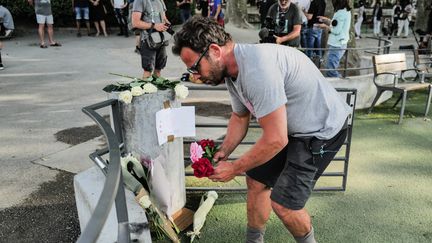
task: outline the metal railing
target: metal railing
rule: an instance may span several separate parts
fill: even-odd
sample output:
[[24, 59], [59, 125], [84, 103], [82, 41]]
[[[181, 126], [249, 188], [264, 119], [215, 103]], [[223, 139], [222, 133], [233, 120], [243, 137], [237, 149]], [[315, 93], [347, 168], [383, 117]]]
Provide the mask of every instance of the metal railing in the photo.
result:
[[[353, 124], [354, 120], [354, 115], [357, 93], [357, 89], [352, 89], [338, 88], [337, 91], [346, 95], [346, 102], [351, 108], [349, 117], [348, 118], [348, 128], [346, 141], [344, 142], [343, 146], [345, 146], [345, 152], [343, 156], [338, 156], [333, 159], [333, 161], [342, 161], [344, 162], [342, 171], [334, 172], [324, 172], [322, 177], [342, 177], [342, 181], [340, 186], [326, 187], [314, 188], [314, 191], [346, 191], [346, 186], [348, 174], [348, 165], [349, 163]], [[199, 192], [211, 190], [220, 191], [227, 193], [239, 193], [246, 192], [246, 187], [186, 187], [187, 192]], [[225, 91], [227, 90], [226, 86], [217, 86], [215, 87], [202, 85], [200, 86], [189, 86], [189, 90], [194, 91]], [[197, 123], [196, 128], [227, 128], [227, 123]], [[251, 122], [248, 128], [260, 128], [259, 124], [255, 122]], [[252, 145], [256, 143], [253, 141], [242, 141], [239, 145]], [[191, 164], [190, 158], [185, 155], [184, 159], [186, 167]], [[184, 139], [184, 144], [188, 146], [195, 140], [190, 139]], [[224, 140], [215, 139], [215, 144], [221, 144]], [[227, 159], [231, 161], [237, 159], [237, 157], [231, 156]], [[193, 176], [193, 173], [186, 171], [185, 176]], [[240, 175], [245, 177], [245, 174]]]
[[[77, 241], [79, 243], [91, 243], [96, 242], [100, 234], [114, 202], [115, 204], [118, 226], [118, 234], [117, 243], [130, 243], [130, 238], [129, 223], [124, 189], [122, 179], [120, 160], [121, 138], [121, 126], [118, 122], [114, 122], [115, 133], [112, 129], [110, 125], [96, 110], [110, 106], [114, 119], [118, 121], [119, 113], [119, 104], [117, 100], [113, 99], [85, 107], [81, 110], [88, 116], [93, 119], [102, 131], [107, 140], [108, 148], [102, 151], [97, 151], [89, 156], [98, 166], [106, 176], [106, 180], [97, 204], [93, 213], [85, 228]], [[109, 163], [107, 163], [98, 155], [109, 152]]]
[[[343, 58], [342, 56], [343, 62], [343, 66], [339, 68], [335, 69], [331, 69], [321, 68], [320, 63], [315, 63], [321, 72], [325, 73], [327, 71], [334, 70], [342, 73], [342, 77], [345, 78], [348, 76], [348, 72], [351, 71], [369, 70], [373, 70], [373, 65], [365, 67], [348, 67], [348, 58], [351, 52], [362, 52], [374, 55], [384, 54], [388, 54], [390, 52], [390, 48], [393, 44], [392, 41], [384, 38], [372, 37], [365, 37], [369, 39], [374, 39], [378, 41], [377, 45], [376, 47], [354, 48], [343, 48], [345, 51]], [[300, 50], [305, 51], [322, 51], [322, 58], [324, 57], [324, 53], [332, 48], [297, 48]]]

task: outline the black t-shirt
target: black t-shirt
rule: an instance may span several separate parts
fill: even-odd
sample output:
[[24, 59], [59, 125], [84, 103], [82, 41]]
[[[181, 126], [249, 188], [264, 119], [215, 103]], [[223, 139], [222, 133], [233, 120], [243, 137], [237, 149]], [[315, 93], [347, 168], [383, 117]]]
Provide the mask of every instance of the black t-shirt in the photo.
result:
[[[184, 9], [189, 10], [191, 9], [191, 5], [190, 1], [191, 2], [190, 0], [186, 0], [186, 3], [183, 4], [179, 6], [180, 9]], [[177, 0], [178, 3], [183, 2], [183, 0]]]
[[[302, 20], [299, 11], [298, 7], [294, 3], [290, 3], [288, 10], [285, 12], [280, 11], [279, 3], [277, 2], [271, 6], [268, 12], [267, 16], [273, 19], [276, 24], [275, 29], [275, 33], [281, 36], [286, 35], [293, 31], [294, 25], [302, 25]], [[290, 46], [294, 47], [298, 47], [300, 43], [300, 34], [298, 37], [284, 43]], [[285, 21], [279, 18], [283, 15]]]
[[324, 14], [326, 6], [326, 2], [323, 0], [313, 0], [308, 11], [308, 14], [313, 14], [312, 18], [309, 20], [307, 26], [309, 27], [313, 27], [313, 23], [314, 24], [319, 22], [317, 17], [320, 16], [324, 16]]

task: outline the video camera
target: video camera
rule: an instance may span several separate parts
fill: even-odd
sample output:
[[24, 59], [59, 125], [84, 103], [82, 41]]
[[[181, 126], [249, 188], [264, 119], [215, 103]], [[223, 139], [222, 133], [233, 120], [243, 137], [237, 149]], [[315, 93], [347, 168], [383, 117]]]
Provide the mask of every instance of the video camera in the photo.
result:
[[266, 17], [264, 24], [265, 27], [260, 30], [259, 35], [260, 39], [260, 43], [276, 43], [276, 38], [273, 36], [281, 36], [286, 35], [281, 32], [283, 32], [285, 28], [286, 18], [286, 13], [284, 12], [279, 12], [279, 20], [277, 25], [274, 19], [270, 17]]

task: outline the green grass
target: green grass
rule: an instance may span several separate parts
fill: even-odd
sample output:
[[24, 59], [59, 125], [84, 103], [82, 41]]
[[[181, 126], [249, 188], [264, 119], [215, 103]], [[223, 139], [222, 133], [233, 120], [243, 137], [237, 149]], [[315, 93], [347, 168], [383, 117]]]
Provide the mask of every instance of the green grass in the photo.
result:
[[[425, 96], [425, 92], [412, 95], [407, 102], [405, 117], [402, 125], [396, 125], [399, 113], [399, 108], [391, 109], [395, 98], [377, 107], [371, 115], [363, 111], [357, 111], [353, 134], [347, 189], [345, 192], [314, 192], [306, 207], [311, 214], [318, 242], [432, 242], [432, 121], [423, 118]], [[220, 194], [219, 198], [210, 212], [200, 238], [195, 242], [244, 242], [244, 234], [246, 223], [246, 212], [245, 195]], [[273, 213], [267, 225], [266, 242], [295, 242], [276, 216]], [[208, 186], [209, 181], [188, 178], [188, 185]], [[257, 132], [251, 131], [251, 136], [257, 136]]]

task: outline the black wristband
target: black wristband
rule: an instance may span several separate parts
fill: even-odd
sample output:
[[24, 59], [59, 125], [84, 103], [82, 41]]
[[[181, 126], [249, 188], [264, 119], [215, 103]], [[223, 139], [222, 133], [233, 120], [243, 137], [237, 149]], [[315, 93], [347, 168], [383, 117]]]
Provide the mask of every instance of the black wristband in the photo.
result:
[[149, 29], [154, 29], [155, 23], [152, 22], [151, 24], [151, 28]]

